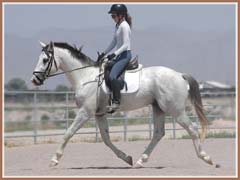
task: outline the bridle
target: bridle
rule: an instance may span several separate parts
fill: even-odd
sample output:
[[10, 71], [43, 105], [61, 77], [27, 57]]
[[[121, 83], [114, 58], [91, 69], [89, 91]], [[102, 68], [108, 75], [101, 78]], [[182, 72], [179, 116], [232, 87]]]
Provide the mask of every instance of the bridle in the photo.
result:
[[[52, 50], [49, 50], [45, 48], [42, 49], [42, 50], [47, 56], [48, 60], [47, 63], [48, 61], [47, 68], [46, 67], [45, 71], [35, 71], [34, 70], [33, 75], [35, 75], [35, 77], [39, 80], [40, 84], [43, 84], [43, 81], [49, 77], [51, 77], [50, 73], [53, 65], [53, 63], [56, 69], [57, 72], [58, 70], [58, 69], [56, 61], [54, 56], [54, 52], [53, 48]], [[39, 78], [38, 74], [42, 74], [43, 79]]]
[[[45, 71], [34, 71], [33, 74], [38, 80], [40, 83], [40, 85], [42, 85], [45, 79], [59, 75], [71, 72], [78, 70], [83, 69], [90, 67], [93, 67], [93, 65], [86, 66], [78, 68], [73, 69], [68, 71], [65, 71], [53, 74], [50, 74], [50, 73], [53, 65], [53, 63], [56, 69], [56, 73], [58, 70], [57, 63], [54, 56], [54, 48], [53, 48], [49, 50], [48, 49], [44, 47], [42, 50], [47, 56], [48, 59], [47, 63], [48, 61], [47, 69], [46, 67]], [[42, 74], [43, 78], [44, 79], [39, 78], [38, 74]]]

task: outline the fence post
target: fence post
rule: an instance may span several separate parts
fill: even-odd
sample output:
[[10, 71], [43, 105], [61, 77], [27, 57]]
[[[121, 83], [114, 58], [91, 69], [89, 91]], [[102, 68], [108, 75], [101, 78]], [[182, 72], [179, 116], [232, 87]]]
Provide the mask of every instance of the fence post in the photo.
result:
[[124, 113], [124, 141], [126, 142], [128, 140], [127, 137], [127, 131], [128, 119], [126, 113]]
[[96, 131], [95, 142], [98, 142], [98, 128], [96, 120], [95, 121], [95, 129]]
[[69, 95], [67, 91], [66, 93], [66, 126], [67, 130], [69, 126]]
[[33, 114], [34, 112], [33, 116], [34, 120], [33, 118], [33, 128], [34, 140], [34, 144], [37, 144], [37, 94], [35, 90], [34, 95], [34, 102], [33, 107], [34, 105], [34, 109]]
[[175, 118], [172, 118], [173, 126], [173, 139], [176, 139], [176, 122]]

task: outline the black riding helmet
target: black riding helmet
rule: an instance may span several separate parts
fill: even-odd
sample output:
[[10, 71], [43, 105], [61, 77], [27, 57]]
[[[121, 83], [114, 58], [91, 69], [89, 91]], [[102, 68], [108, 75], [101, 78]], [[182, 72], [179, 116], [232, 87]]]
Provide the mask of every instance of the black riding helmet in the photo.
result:
[[112, 14], [123, 14], [123, 15], [127, 14], [127, 7], [123, 4], [113, 4], [111, 7], [110, 11], [107, 13]]

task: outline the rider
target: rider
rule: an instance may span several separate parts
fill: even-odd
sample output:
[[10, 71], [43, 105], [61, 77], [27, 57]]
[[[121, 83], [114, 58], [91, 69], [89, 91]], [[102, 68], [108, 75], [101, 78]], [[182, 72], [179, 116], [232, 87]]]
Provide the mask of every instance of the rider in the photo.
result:
[[[119, 77], [123, 72], [131, 59], [130, 37], [131, 35], [131, 27], [132, 23], [131, 18], [128, 13], [127, 7], [123, 4], [113, 4], [110, 9], [109, 13], [116, 24], [113, 39], [108, 48], [99, 55], [98, 60], [99, 62], [106, 54], [108, 59], [113, 65], [109, 75], [109, 79], [112, 91], [113, 91], [113, 100], [112, 104], [109, 108], [113, 111], [117, 110], [119, 108], [121, 96], [120, 91], [120, 83], [118, 79]], [[116, 49], [114, 53], [107, 55], [115, 46], [117, 48]]]

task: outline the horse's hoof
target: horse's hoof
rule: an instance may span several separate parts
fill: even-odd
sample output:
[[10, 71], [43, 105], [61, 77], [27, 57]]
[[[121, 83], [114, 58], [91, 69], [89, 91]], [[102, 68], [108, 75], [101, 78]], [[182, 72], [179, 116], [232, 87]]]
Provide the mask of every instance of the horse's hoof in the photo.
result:
[[134, 166], [134, 168], [142, 168], [143, 166], [143, 164], [139, 161], [138, 160]]
[[213, 165], [213, 163], [210, 157], [211, 156], [206, 156], [202, 159], [204, 159], [204, 161], [211, 165]]
[[148, 155], [146, 154], [142, 154], [142, 162], [146, 163], [148, 160]]
[[54, 160], [52, 159], [50, 164], [49, 167], [54, 167], [58, 165], [58, 161], [56, 160]]
[[125, 160], [129, 165], [133, 166], [133, 161], [131, 156], [127, 156], [126, 160]]

